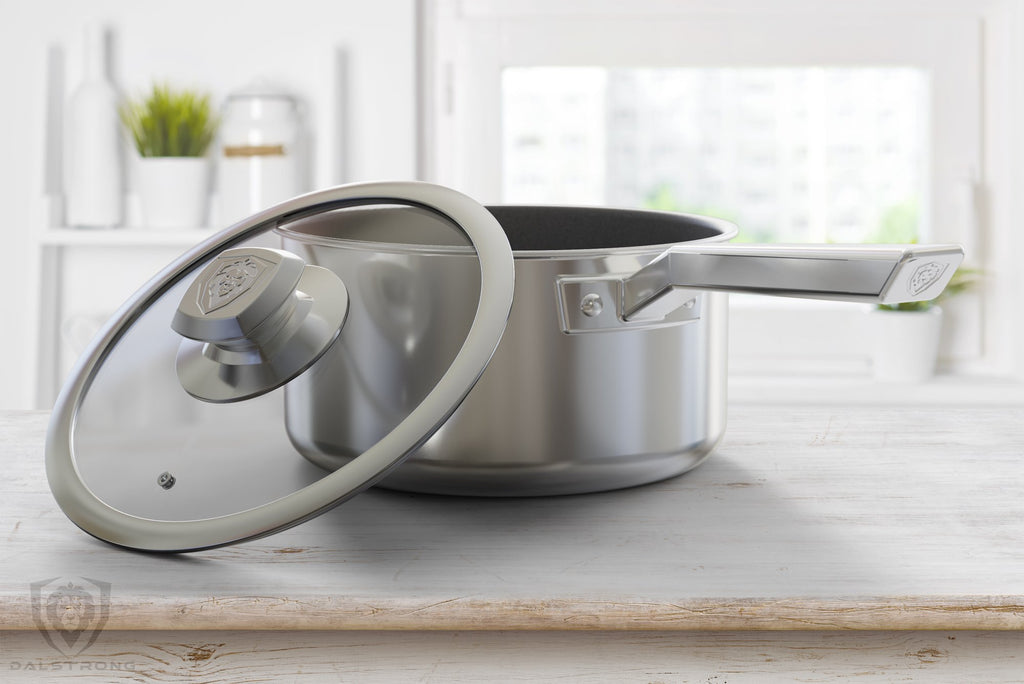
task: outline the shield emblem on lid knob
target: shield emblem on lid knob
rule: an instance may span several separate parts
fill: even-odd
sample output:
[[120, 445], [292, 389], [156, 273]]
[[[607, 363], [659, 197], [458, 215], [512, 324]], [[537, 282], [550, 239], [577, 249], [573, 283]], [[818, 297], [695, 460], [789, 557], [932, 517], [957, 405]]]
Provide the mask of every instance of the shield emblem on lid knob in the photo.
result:
[[208, 314], [230, 303], [249, 290], [272, 264], [256, 256], [243, 254], [233, 257], [219, 257], [217, 267], [200, 289], [197, 304], [202, 314]]

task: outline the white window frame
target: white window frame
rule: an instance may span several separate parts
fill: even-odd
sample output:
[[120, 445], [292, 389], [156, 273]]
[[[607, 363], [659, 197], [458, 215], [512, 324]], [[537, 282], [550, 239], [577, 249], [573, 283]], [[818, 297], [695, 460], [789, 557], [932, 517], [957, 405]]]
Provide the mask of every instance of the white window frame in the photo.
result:
[[[491, 0], [438, 0], [421, 5], [421, 177], [460, 189], [484, 202], [501, 201], [501, 69], [511, 66], [888, 66], [917, 66], [931, 73], [931, 188], [926, 215], [929, 241], [963, 243], [970, 264], [985, 271], [984, 285], [977, 293], [950, 300], [946, 313], [957, 325], [948, 327], [942, 350], [946, 369], [958, 373], [1021, 376], [1023, 369], [1024, 315], [1018, 312], [1021, 280], [1012, 257], [1024, 244], [1014, 225], [1023, 205], [1013, 181], [1024, 177], [1022, 136], [1013, 116], [1024, 114], [1024, 89], [1015, 81], [1024, 62], [1024, 10], [1014, 0], [867, 0], [823, 3], [800, 0], [632, 0], [628, 3], [605, 0], [520, 0], [514, 4]], [[832, 303], [793, 303], [761, 298], [757, 307], [742, 303], [733, 307], [732, 371], [757, 373], [769, 365], [776, 373], [866, 374], [867, 327], [851, 320], [862, 313], [853, 307], [835, 309]], [[809, 341], [787, 357], [794, 338]], [[758, 331], [754, 345], [742, 331]], [[823, 350], [819, 357], [807, 358], [813, 349]]]

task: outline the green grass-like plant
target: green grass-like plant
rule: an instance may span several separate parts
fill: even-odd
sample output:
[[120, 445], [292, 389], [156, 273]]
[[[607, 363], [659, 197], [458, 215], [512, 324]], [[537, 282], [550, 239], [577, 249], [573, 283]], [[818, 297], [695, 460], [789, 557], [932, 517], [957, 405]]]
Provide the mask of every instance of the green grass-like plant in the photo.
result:
[[120, 109], [120, 118], [132, 137], [139, 154], [143, 157], [203, 157], [217, 132], [219, 121], [213, 110], [209, 94], [188, 90], [176, 91], [165, 85], [154, 85], [150, 94], [142, 98], [125, 102]]

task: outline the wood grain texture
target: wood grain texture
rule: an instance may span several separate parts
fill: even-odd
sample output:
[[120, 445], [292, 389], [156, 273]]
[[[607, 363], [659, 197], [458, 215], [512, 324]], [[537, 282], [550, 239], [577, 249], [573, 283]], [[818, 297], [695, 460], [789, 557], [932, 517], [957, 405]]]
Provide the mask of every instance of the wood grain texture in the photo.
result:
[[371, 491], [309, 523], [267, 539], [193, 555], [157, 556], [126, 552], [96, 541], [75, 528], [56, 507], [46, 485], [42, 457], [46, 413], [0, 413], [0, 458], [6, 475], [0, 483], [0, 532], [5, 540], [0, 568], [0, 629], [34, 630], [29, 584], [51, 577], [88, 577], [112, 583], [108, 629], [137, 630], [382, 630], [817, 630], [1024, 629], [1024, 435], [1019, 408], [818, 406], [794, 404], [732, 406], [728, 437], [708, 462], [688, 475], [650, 486], [602, 494], [536, 499], [490, 500]]
[[180, 632], [107, 632], [81, 657], [69, 660], [48, 651], [37, 633], [0, 632], [4, 658], [0, 662], [0, 677], [4, 682], [75, 681], [142, 681], [265, 682], [322, 681], [370, 683], [415, 682], [437, 683], [470, 682], [672, 683], [731, 684], [777, 682], [1019, 682], [1024, 666], [1024, 634], [957, 632], [846, 633], [826, 632], [728, 632], [724, 633], [670, 632], [531, 633], [527, 632]]

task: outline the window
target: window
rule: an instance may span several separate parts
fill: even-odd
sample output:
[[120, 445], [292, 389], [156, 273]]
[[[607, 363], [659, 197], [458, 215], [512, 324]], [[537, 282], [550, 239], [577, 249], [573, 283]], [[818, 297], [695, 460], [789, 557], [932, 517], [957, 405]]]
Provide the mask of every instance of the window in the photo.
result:
[[929, 83], [923, 69], [896, 67], [774, 67], [682, 68], [506, 67], [502, 72], [501, 105], [502, 137], [502, 201], [513, 203], [601, 204], [707, 214], [734, 221], [741, 227], [740, 240], [763, 242], [911, 242], [922, 237], [921, 208], [927, 204], [928, 113]]
[[[425, 175], [486, 202], [598, 204], [680, 210], [722, 216], [741, 226], [741, 239], [753, 241], [902, 242], [915, 239], [965, 244], [970, 258], [986, 240], [975, 203], [987, 161], [983, 152], [983, 10], [968, 0], [944, 0], [942, 10], [911, 0], [834, 4], [812, 10], [796, 0], [726, 0], [679, 3], [650, 0], [549, 3], [533, 0], [512, 4], [481, 0], [438, 0], [428, 18], [430, 59], [427, 71]], [[860, 325], [851, 322], [863, 309], [843, 304], [732, 297], [732, 368], [741, 372], [769, 367], [779, 371], [866, 374], [869, 344]], [[987, 303], [978, 295], [954, 299], [948, 310], [943, 355], [954, 368], [976, 367], [997, 338], [999, 314], [985, 317]], [[985, 28], [995, 36], [1002, 19]]]

